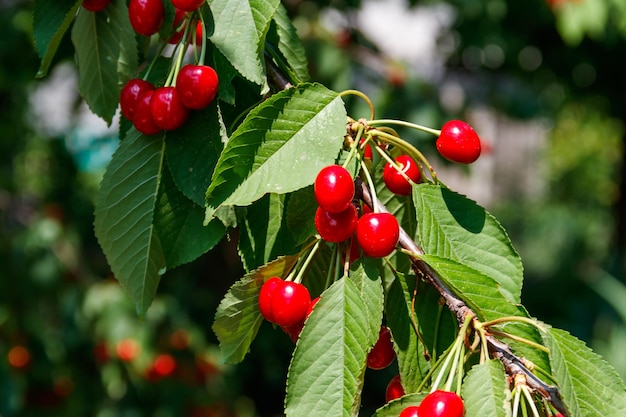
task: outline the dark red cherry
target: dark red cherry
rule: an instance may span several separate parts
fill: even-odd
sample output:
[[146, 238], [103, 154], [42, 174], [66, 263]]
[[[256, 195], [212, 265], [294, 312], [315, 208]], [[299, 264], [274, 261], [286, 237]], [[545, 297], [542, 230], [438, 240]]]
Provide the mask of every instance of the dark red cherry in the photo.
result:
[[[388, 163], [384, 166], [383, 175], [383, 180], [387, 188], [395, 194], [405, 196], [411, 195], [412, 189], [412, 185], [392, 164]], [[396, 158], [395, 162], [400, 166], [400, 170], [414, 183], [419, 183], [421, 175], [417, 164], [409, 155], [402, 155]]]
[[141, 35], [148, 36], [152, 35], [158, 32], [165, 18], [165, 9], [163, 4], [163, 0], [130, 0], [128, 11], [130, 22], [135, 32]]
[[400, 375], [395, 375], [389, 382], [386, 388], [385, 395], [385, 401], [388, 402], [401, 397], [405, 395], [404, 387], [402, 387]]
[[183, 36], [185, 31], [186, 21], [184, 24], [183, 21], [186, 15], [186, 12], [180, 9], [176, 8], [174, 17], [172, 25], [172, 33], [168, 41], [169, 44], [175, 44], [179, 43]]
[[378, 258], [388, 256], [395, 248], [399, 239], [399, 225], [395, 216], [389, 213], [366, 213], [358, 221], [356, 229], [356, 235], [359, 245], [366, 256]]
[[104, 9], [111, 1], [112, 0], [83, 0], [82, 3], [82, 7], [86, 9], [87, 10], [94, 12], [98, 12]]
[[436, 146], [440, 154], [445, 158], [453, 162], [468, 164], [477, 160], [481, 152], [481, 145], [480, 138], [471, 126], [465, 122], [458, 120], [452, 120], [444, 123], [439, 137], [436, 141]]
[[149, 82], [138, 78], [135, 78], [128, 81], [121, 90], [120, 97], [120, 105], [122, 114], [129, 120], [132, 122], [139, 98], [144, 92], [154, 90], [154, 86]]
[[171, 3], [176, 7], [180, 9], [188, 12], [192, 12], [198, 9], [206, 0], [171, 0]]
[[379, 370], [384, 369], [392, 363], [396, 356], [391, 338], [391, 331], [385, 326], [381, 326], [378, 339], [372, 349], [368, 354], [367, 359], [367, 365], [370, 369]]
[[173, 130], [178, 128], [184, 124], [188, 117], [189, 113], [189, 109], [184, 106], [180, 100], [176, 87], [170, 86], [168, 87], [161, 87], [156, 89], [152, 98], [151, 105], [152, 114], [155, 124], [163, 130]]
[[180, 99], [184, 106], [190, 109], [200, 110], [208, 106], [214, 99], [218, 91], [218, 77], [216, 72], [212, 67], [205, 65], [196, 65], [188, 64], [182, 67], [177, 77], [176, 86]]
[[325, 210], [321, 206], [317, 209], [314, 222], [316, 229], [322, 238], [323, 239], [329, 242], [341, 242], [347, 240], [353, 233], [357, 225], [358, 217], [357, 209], [351, 203], [344, 211], [337, 213], [331, 213]]
[[337, 213], [343, 211], [350, 205], [355, 193], [355, 189], [354, 182], [350, 174], [346, 169], [339, 165], [330, 165], [323, 168], [318, 174], [314, 183], [314, 194], [319, 206], [328, 212], [333, 213]]
[[151, 101], [155, 90], [148, 90], [139, 96], [133, 117], [132, 123], [138, 131], [146, 135], [154, 135], [162, 130], [155, 124], [152, 114], [151, 107]]
[[[403, 409], [403, 410], [399, 415], [398, 417], [418, 417], [418, 410], [419, 410], [418, 406], [410, 406]], [[419, 413], [419, 417], [422, 417], [421, 413], [420, 415]]]

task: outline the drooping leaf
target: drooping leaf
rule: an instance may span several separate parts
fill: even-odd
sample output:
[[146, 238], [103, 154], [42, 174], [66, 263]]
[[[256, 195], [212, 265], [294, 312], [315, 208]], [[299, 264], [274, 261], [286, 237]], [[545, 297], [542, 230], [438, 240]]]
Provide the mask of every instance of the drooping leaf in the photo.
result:
[[346, 115], [342, 100], [336, 93], [316, 84], [304, 84], [276, 94], [254, 109], [232, 135], [218, 161], [207, 194], [207, 221], [211, 218], [218, 207], [225, 205], [246, 206], [269, 192], [287, 193], [312, 184], [319, 170], [325, 166], [333, 163], [343, 143]]
[[258, 297], [260, 289], [263, 283], [272, 276], [285, 277], [297, 260], [297, 256], [287, 256], [275, 260], [246, 275], [232, 286], [219, 304], [212, 328], [218, 339], [224, 360], [228, 363], [238, 363], [242, 361], [249, 350], [251, 344], [256, 336], [263, 319], [258, 307]]
[[291, 255], [297, 253], [300, 247], [294, 242], [286, 225], [285, 210], [288, 196], [270, 193], [244, 209], [243, 218], [240, 222], [239, 242], [238, 249], [246, 270], [254, 269], [266, 263], [280, 255]]
[[267, 91], [267, 83], [263, 58], [260, 52], [269, 24], [278, 5], [278, 0], [254, 0], [245, 2], [226, 0], [211, 0], [209, 3], [213, 18], [214, 30], [210, 35], [211, 42], [219, 49], [221, 53], [242, 76], [252, 82], [263, 87], [263, 91]]
[[70, 27], [82, 2], [81, 0], [36, 0], [33, 14], [33, 36], [38, 54], [41, 59], [41, 63], [36, 76], [40, 78], [46, 76], [55, 54], [65, 34]]
[[114, 274], [135, 305], [138, 315], [143, 317], [155, 295], [163, 269], [166, 265], [164, 254], [153, 224], [153, 218], [158, 191], [162, 173], [164, 156], [164, 142], [162, 138], [144, 136], [133, 130], [127, 136], [113, 156], [101, 182], [100, 188], [95, 200], [95, 233]]
[[491, 360], [482, 364], [476, 365], [469, 371], [463, 381], [461, 393], [465, 407], [465, 417], [511, 417], [512, 413], [511, 396], [510, 390], [507, 383], [507, 378], [502, 365], [498, 360]]
[[214, 247], [226, 233], [226, 228], [219, 219], [215, 219], [203, 227], [204, 209], [187, 198], [177, 188], [168, 169], [165, 168], [160, 185], [157, 205], [154, 215], [154, 223], [165, 258], [167, 267], [171, 269], [177, 266], [190, 262]]
[[571, 417], [614, 417], [623, 416], [626, 409], [626, 388], [622, 380], [613, 368], [604, 359], [587, 347], [585, 343], [563, 330], [550, 328], [543, 334], [546, 346], [550, 349], [550, 358], [553, 376], [558, 382], [561, 395]]
[[96, 13], [90, 12], [85, 9], [80, 9], [72, 28], [72, 37], [79, 69], [79, 92], [86, 101], [92, 111], [110, 124], [118, 106], [119, 100], [119, 94], [123, 83], [131, 77], [138, 65], [138, 55], [136, 39], [136, 35], [131, 25], [125, 0], [113, 0], [103, 11]]
[[309, 80], [308, 65], [305, 49], [300, 40], [284, 6], [280, 3], [274, 15], [274, 22], [268, 33], [268, 41], [277, 46], [280, 53], [288, 65], [287, 71], [299, 82], [305, 82]]
[[321, 295], [320, 300], [306, 322], [299, 339], [289, 369], [285, 412], [288, 417], [354, 416], [358, 415], [367, 353], [373, 344], [367, 304], [369, 300], [361, 298], [371, 293], [367, 291], [361, 292], [352, 280], [344, 278], [337, 281]]
[[473, 201], [442, 186], [427, 184], [420, 184], [413, 187], [413, 198], [417, 213], [418, 224], [417, 233], [422, 248], [426, 253], [452, 259], [476, 269], [499, 283], [503, 294], [511, 302], [519, 304], [523, 278], [523, 269], [519, 256], [513, 247], [505, 231], [493, 216]]
[[186, 123], [178, 129], [167, 133], [166, 144], [166, 157], [175, 183], [184, 195], [200, 206], [204, 206], [206, 190], [210, 183], [210, 179], [223, 146], [224, 139], [220, 131], [221, 123], [216, 105], [212, 104], [206, 109], [192, 113]]

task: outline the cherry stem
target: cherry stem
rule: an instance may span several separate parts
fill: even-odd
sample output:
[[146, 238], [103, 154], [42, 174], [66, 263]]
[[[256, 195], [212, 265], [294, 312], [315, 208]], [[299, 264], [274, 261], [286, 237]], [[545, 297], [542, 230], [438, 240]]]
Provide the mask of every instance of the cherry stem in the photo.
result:
[[297, 274], [293, 280], [294, 283], [301, 284], [304, 274], [310, 263], [314, 257], [322, 241], [321, 239], [317, 239], [314, 245], [309, 252], [305, 260], [299, 268]]
[[377, 151], [383, 159], [384, 159], [410, 184], [414, 184], [414, 182], [407, 176], [405, 172], [396, 161], [391, 158], [384, 150], [377, 146], [376, 147]]
[[537, 321], [527, 317], [517, 316], [509, 316], [505, 317], [501, 317], [489, 321], [481, 322], [481, 325], [486, 328], [496, 325], [504, 323], [515, 322], [519, 322], [528, 324], [534, 327], [538, 330], [544, 333], [546, 332], [546, 329]]
[[422, 125], [417, 124], [405, 121], [392, 119], [379, 119], [377, 120], [371, 120], [366, 123], [371, 126], [392, 124], [411, 128], [417, 130], [422, 131], [433, 134], [433, 135], [438, 136], [441, 134], [441, 130], [434, 129], [426, 127]]
[[167, 42], [162, 42], [157, 53], [151, 61], [142, 79], [145, 81], [147, 81], [151, 71], [158, 60], [160, 56], [161, 57], [164, 50], [167, 45]]
[[[176, 59], [169, 73], [166, 81], [164, 86], [176, 86], [176, 79], [182, 65], [182, 63], [186, 50], [186, 42], [184, 42], [179, 44], [176, 50]], [[188, 35], [189, 25], [185, 29], [185, 34], [183, 35], [183, 39], [186, 39], [187, 35]]]
[[339, 93], [339, 96], [342, 97], [349, 95], [354, 95], [359, 97], [363, 99], [367, 104], [370, 110], [370, 118], [374, 120], [375, 114], [375, 110], [372, 102], [368, 96], [362, 92], [357, 90], [349, 89], [351, 90], [345, 90]]
[[[198, 60], [198, 65], [204, 65], [206, 53], [206, 27], [204, 17], [202, 13], [199, 13], [200, 17], [201, 24], [202, 30], [202, 35], [201, 51], [200, 56]], [[196, 41], [197, 36], [194, 36], [194, 44]]]
[[534, 348], [542, 351], [546, 353], [550, 352], [548, 348], [535, 342], [529, 340], [509, 333], [497, 331], [492, 329], [490, 332], [493, 336], [494, 335], [507, 338], [525, 344]]

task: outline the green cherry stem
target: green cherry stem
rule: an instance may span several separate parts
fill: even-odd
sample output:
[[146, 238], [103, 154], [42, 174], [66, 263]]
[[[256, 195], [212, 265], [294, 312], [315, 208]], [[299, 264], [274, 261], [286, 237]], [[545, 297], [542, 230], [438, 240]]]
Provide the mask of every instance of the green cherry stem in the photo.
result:
[[550, 350], [546, 347], [530, 340], [508, 333], [494, 330], [493, 329], [489, 331], [492, 335], [507, 338], [525, 344], [534, 348], [542, 351], [546, 353], [550, 353]]
[[367, 168], [363, 165], [361, 170], [366, 179], [368, 186], [372, 199], [372, 209], [376, 214], [379, 210], [378, 205], [378, 200], [376, 196], [376, 194], [375, 185], [371, 176]]
[[433, 135], [438, 136], [441, 134], [441, 130], [434, 129], [426, 127], [422, 125], [417, 124], [405, 121], [392, 119], [380, 119], [376, 120], [371, 120], [366, 123], [371, 126], [382, 125], [387, 125], [389, 124], [402, 126], [411, 128], [417, 130], [422, 131], [433, 134]]
[[304, 274], [310, 263], [314, 257], [322, 241], [321, 237], [315, 241], [314, 246], [310, 250], [304, 262], [299, 266], [297, 274], [293, 280], [294, 283], [301, 284]]
[[375, 114], [375, 110], [372, 102], [368, 96], [360, 91], [351, 89], [349, 90], [345, 90], [339, 93], [339, 96], [342, 97], [349, 95], [354, 95], [359, 97], [364, 100], [367, 104], [369, 108], [370, 112], [370, 118], [374, 120]]
[[[202, 30], [203, 37], [202, 35], [201, 51], [200, 56], [197, 62], [199, 66], [200, 65], [204, 65], [206, 53], [206, 26], [203, 14], [199, 12]], [[195, 41], [196, 37], [196, 36], [194, 36], [194, 43], [197, 42]]]

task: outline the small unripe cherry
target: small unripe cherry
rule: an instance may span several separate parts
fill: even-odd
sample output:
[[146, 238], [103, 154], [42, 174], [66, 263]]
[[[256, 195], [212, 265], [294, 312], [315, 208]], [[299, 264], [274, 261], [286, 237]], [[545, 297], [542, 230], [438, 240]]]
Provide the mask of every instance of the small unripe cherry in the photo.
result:
[[349, 172], [343, 167], [339, 165], [329, 165], [320, 170], [314, 182], [314, 194], [319, 206], [328, 212], [333, 213], [338, 213], [345, 210], [350, 204], [354, 197], [355, 189], [354, 182]]

